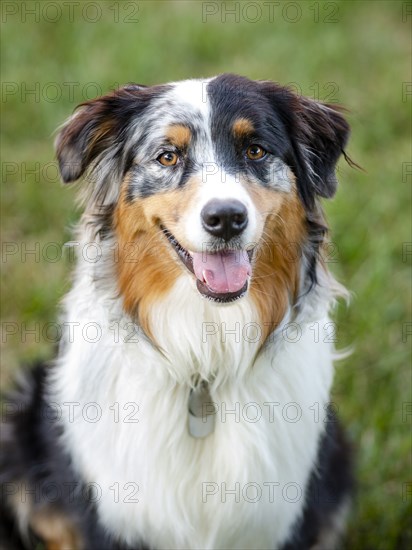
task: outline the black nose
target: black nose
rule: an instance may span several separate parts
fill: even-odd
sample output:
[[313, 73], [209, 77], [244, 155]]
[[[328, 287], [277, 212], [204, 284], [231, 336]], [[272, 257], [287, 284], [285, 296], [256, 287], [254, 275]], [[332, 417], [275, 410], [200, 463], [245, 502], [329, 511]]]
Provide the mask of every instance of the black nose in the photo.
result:
[[213, 199], [205, 205], [201, 212], [202, 223], [205, 230], [214, 236], [222, 238], [228, 242], [233, 237], [239, 235], [246, 227], [248, 222], [247, 209], [239, 200], [225, 200]]

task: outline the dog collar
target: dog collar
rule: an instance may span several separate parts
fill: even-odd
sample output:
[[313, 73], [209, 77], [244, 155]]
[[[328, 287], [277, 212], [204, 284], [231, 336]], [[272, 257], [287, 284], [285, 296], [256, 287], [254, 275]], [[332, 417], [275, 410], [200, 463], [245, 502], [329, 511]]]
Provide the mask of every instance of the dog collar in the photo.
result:
[[215, 418], [216, 410], [215, 405], [212, 401], [210, 393], [209, 383], [203, 380], [204, 381], [199, 382], [195, 388], [191, 389], [189, 396], [188, 409], [188, 426], [189, 434], [195, 438], [205, 438], [213, 432], [215, 427]]

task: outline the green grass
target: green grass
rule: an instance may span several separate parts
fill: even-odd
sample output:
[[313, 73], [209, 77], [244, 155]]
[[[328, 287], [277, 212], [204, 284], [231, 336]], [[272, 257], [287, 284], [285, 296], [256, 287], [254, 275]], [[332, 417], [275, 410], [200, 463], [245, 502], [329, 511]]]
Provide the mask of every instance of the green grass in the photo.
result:
[[[70, 238], [69, 225], [79, 217], [74, 205], [74, 189], [62, 187], [45, 167], [53, 158], [53, 130], [70, 114], [75, 105], [96, 93], [89, 83], [93, 82], [104, 92], [118, 84], [132, 81], [149, 84], [226, 72], [296, 84], [304, 94], [337, 100], [351, 109], [350, 120], [354, 132], [348, 152], [366, 171], [354, 171], [342, 162], [339, 169], [341, 185], [336, 198], [326, 205], [339, 260], [330, 267], [354, 294], [350, 309], [338, 308], [339, 347], [354, 346], [354, 354], [339, 364], [333, 394], [356, 449], [359, 486], [356, 504], [352, 514], [346, 547], [353, 549], [402, 549], [412, 545], [411, 498], [402, 495], [410, 480], [410, 419], [403, 420], [403, 407], [410, 400], [410, 340], [403, 342], [401, 329], [410, 319], [410, 263], [402, 260], [402, 244], [410, 241], [410, 210], [411, 178], [402, 174], [410, 156], [410, 99], [403, 101], [401, 84], [410, 80], [410, 22], [401, 20], [405, 2], [362, 1], [281, 3], [275, 10], [272, 22], [268, 20], [268, 7], [261, 3], [263, 19], [254, 23], [255, 12], [242, 12], [247, 2], [239, 3], [240, 22], [229, 16], [222, 22], [222, 4], [180, 1], [127, 3], [101, 2], [101, 20], [93, 23], [82, 18], [79, 8], [74, 11], [74, 22], [70, 22], [67, 14], [54, 23], [43, 19], [56, 17], [51, 9], [36, 23], [29, 14], [24, 24], [19, 14], [9, 17], [2, 30], [2, 81], [9, 86], [2, 102], [2, 241], [18, 243], [19, 253], [2, 258], [2, 329], [18, 327], [4, 323], [25, 323], [28, 329], [56, 320], [58, 302], [69, 286], [68, 274], [72, 266], [65, 253], [62, 260], [52, 263], [30, 256], [22, 263], [21, 242], [32, 248], [38, 242], [41, 255], [47, 242], [63, 243]], [[23, 361], [52, 354], [52, 343], [29, 336], [23, 342], [20, 333], [2, 339], [3, 384], [8, 385], [12, 371]], [[138, 4], [137, 22], [122, 22], [134, 4]], [[212, 5], [220, 11], [205, 21], [201, 12]], [[290, 8], [282, 14], [286, 4], [299, 4], [301, 19], [291, 22], [298, 14]], [[24, 94], [24, 86], [31, 89], [37, 84], [40, 98]], [[118, 5], [120, 22], [114, 21], [113, 5]], [[60, 86], [62, 97], [54, 101], [55, 85]], [[70, 98], [68, 82], [78, 82]], [[323, 21], [331, 12], [336, 22]], [[43, 168], [32, 174], [36, 162]], [[319, 22], [313, 20], [319, 7]]]

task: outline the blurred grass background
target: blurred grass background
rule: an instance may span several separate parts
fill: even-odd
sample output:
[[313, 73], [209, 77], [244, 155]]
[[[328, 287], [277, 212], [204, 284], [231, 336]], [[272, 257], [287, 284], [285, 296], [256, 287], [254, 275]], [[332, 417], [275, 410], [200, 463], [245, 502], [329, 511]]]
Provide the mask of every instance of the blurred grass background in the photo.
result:
[[[149, 84], [232, 71], [256, 79], [270, 79], [290, 84], [307, 96], [343, 103], [352, 111], [349, 117], [353, 132], [348, 152], [367, 172], [354, 171], [341, 162], [339, 193], [326, 207], [337, 252], [331, 269], [354, 294], [351, 308], [338, 308], [338, 347], [354, 346], [354, 355], [338, 364], [333, 396], [356, 448], [359, 487], [345, 547], [359, 549], [412, 548], [410, 416], [406, 415], [410, 394], [410, 340], [404, 334], [410, 321], [410, 258], [403, 254], [410, 240], [410, 138], [410, 98], [405, 93], [411, 78], [410, 28], [412, 19], [410, 2], [383, 1], [285, 2], [180, 2], [74, 2], [69, 11], [68, 2], [2, 2], [1, 66], [2, 70], [2, 329], [2, 385], [7, 387], [12, 373], [21, 362], [52, 355], [53, 328], [38, 338], [26, 330], [39, 334], [44, 326], [57, 320], [57, 303], [69, 287], [69, 273], [73, 265], [65, 251], [55, 262], [56, 251], [70, 238], [69, 227], [80, 215], [74, 205], [75, 189], [60, 186], [53, 161], [53, 132], [78, 103], [130, 81]], [[24, 256], [24, 247], [37, 250], [37, 254]]]

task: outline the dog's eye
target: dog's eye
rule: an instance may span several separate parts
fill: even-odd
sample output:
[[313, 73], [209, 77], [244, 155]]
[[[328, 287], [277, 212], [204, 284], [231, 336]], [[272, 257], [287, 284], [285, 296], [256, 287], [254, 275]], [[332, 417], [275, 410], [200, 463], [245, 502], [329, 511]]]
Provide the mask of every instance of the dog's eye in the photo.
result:
[[175, 166], [179, 158], [177, 154], [173, 152], [169, 151], [163, 153], [157, 157], [157, 161], [164, 166]]
[[259, 145], [253, 144], [247, 148], [246, 153], [247, 158], [251, 160], [258, 160], [262, 158], [266, 155], [266, 151], [261, 147]]

